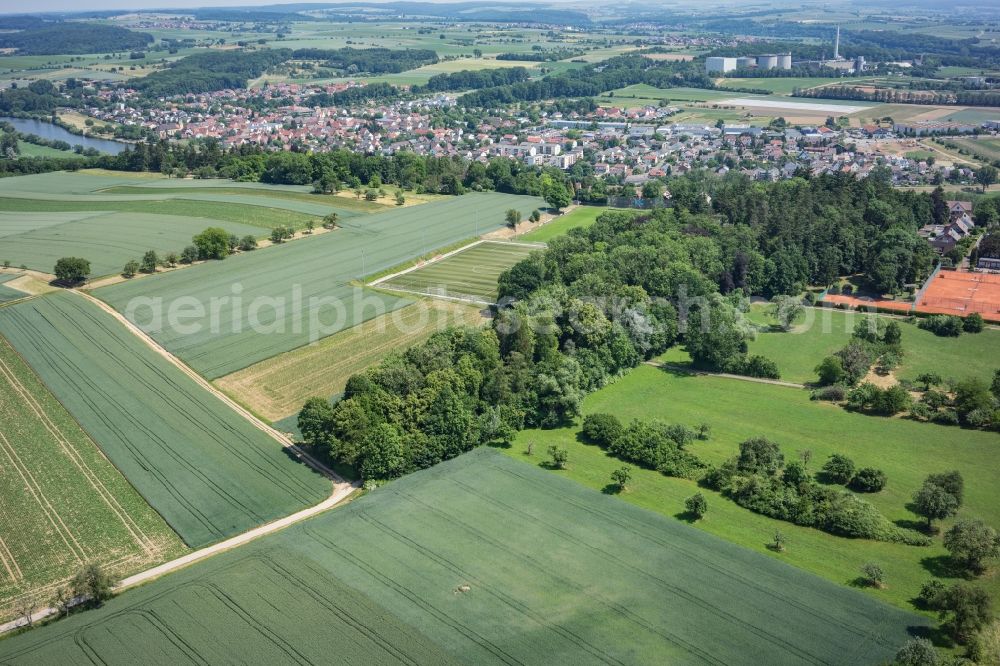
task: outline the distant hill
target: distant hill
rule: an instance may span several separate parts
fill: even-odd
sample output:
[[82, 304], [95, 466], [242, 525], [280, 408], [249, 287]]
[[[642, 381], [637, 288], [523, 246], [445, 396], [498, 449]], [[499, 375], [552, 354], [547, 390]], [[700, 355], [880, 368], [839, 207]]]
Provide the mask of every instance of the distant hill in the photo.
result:
[[155, 40], [152, 35], [133, 31], [119, 27], [79, 22], [39, 22], [28, 17], [15, 17], [22, 20], [6, 19], [0, 24], [5, 26], [20, 25], [31, 26], [13, 33], [0, 34], [0, 48], [14, 48], [22, 55], [42, 55], [103, 53], [143, 49]]

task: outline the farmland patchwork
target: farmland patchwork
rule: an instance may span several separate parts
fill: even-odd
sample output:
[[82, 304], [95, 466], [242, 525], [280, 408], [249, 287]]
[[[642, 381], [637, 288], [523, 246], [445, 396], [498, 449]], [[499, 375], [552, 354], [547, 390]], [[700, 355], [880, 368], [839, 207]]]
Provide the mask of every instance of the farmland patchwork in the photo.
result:
[[413, 302], [405, 296], [382, 294], [350, 283], [452, 243], [504, 226], [505, 210], [518, 207], [524, 217], [545, 203], [532, 197], [491, 193], [476, 194], [344, 220], [341, 229], [267, 250], [247, 253], [187, 270], [167, 273], [99, 289], [95, 294], [112, 305], [202, 375], [214, 379], [317, 340]]
[[115, 576], [126, 576], [184, 553], [184, 546], [174, 533], [101, 453], [99, 449], [46, 388], [17, 352], [0, 336], [0, 622], [10, 620], [19, 601], [29, 597], [43, 602], [84, 563], [99, 563]]
[[217, 399], [101, 309], [80, 295], [62, 292], [0, 308], [0, 334], [5, 336], [122, 473], [192, 548], [216, 541], [322, 501], [330, 492], [330, 483], [284, 453], [281, 444]]
[[736, 546], [484, 448], [386, 485], [349, 505], [110, 601], [105, 607], [0, 643], [0, 661], [65, 664], [95, 658], [107, 664], [134, 663], [154, 654], [166, 662], [328, 662], [333, 654], [343, 662], [516, 664], [536, 662], [541, 653], [550, 664], [633, 663], [875, 664], [885, 661], [923, 619]]

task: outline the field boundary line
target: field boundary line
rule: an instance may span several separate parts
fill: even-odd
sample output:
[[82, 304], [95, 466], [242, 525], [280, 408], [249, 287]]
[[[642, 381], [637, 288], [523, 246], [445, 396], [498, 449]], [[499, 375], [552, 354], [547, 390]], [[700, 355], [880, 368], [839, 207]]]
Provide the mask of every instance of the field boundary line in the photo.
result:
[[71, 553], [81, 564], [85, 562], [87, 553], [45, 495], [41, 486], [34, 477], [27, 465], [23, 463], [17, 454], [16, 450], [4, 434], [0, 431], [0, 447], [22, 479], [28, 492], [32, 495]]
[[[308, 519], [334, 508], [347, 499], [361, 486], [359, 482], [349, 483], [345, 481], [335, 484], [331, 495], [321, 503], [255, 528], [244, 533], [162, 564], [124, 579], [113, 588], [116, 594], [186, 567], [194, 563], [223, 552], [231, 550]], [[27, 618], [22, 617], [0, 625], [0, 635], [4, 634], [27, 625]], [[48, 607], [39, 610], [32, 614], [31, 621], [35, 622], [60, 612], [55, 607]]]
[[344, 479], [331, 469], [304, 451], [282, 433], [262, 421], [251, 412], [208, 381], [163, 347], [147, 334], [108, 304], [92, 295], [75, 289], [69, 291], [90, 301], [106, 312], [110, 314], [133, 334], [148, 346], [167, 360], [211, 394], [220, 400], [257, 428], [269, 435], [284, 447], [292, 451], [299, 459], [337, 483], [347, 483]]
[[[426, 261], [418, 263], [412, 266], [392, 274], [381, 277], [366, 284], [366, 286], [373, 287], [377, 286], [387, 281], [409, 273], [433, 263], [440, 261], [471, 248], [487, 242], [486, 240], [480, 239], [468, 244], [432, 258]], [[406, 290], [397, 290], [401, 292]], [[409, 292], [412, 293], [420, 293], [418, 292]]]
[[495, 303], [474, 298], [470, 295], [464, 297], [458, 296], [451, 296], [425, 291], [421, 291], [385, 285], [380, 285], [379, 288], [388, 291], [416, 295], [436, 299], [465, 303], [471, 303], [486, 306], [490, 306], [495, 305]]
[[781, 380], [747, 376], [728, 373], [721, 373], [699, 370], [682, 365], [651, 360], [643, 362], [646, 365], [662, 369], [675, 371], [697, 376], [707, 376], [724, 378], [755, 383], [767, 384], [791, 388], [804, 389], [808, 387], [804, 384], [790, 382]]
[[546, 243], [527, 241], [488, 239], [481, 238], [468, 244], [391, 274], [381, 277], [366, 284], [367, 287], [384, 289], [384, 290], [464, 303], [472, 303], [487, 306], [495, 305], [496, 303], [476, 298], [471, 295], [461, 296], [451, 296], [393, 286], [385, 283], [399, 277], [424, 268], [429, 265], [438, 263], [465, 251], [484, 244], [491, 244], [503, 246], [515, 246], [542, 249], [546, 247]]
[[[140, 547], [151, 557], [155, 556], [153, 541], [132, 518], [110, 490], [104, 484], [83, 458], [81, 454], [49, 416], [31, 393], [17, 378], [13, 370], [0, 358], [0, 375], [6, 378], [54, 439], [66, 455], [74, 464], [109, 508], [118, 518]], [[95, 442], [94, 446], [100, 451]]]
[[12, 553], [4, 540], [0, 536], [0, 560], [10, 575], [13, 582], [17, 582], [23, 579], [23, 574]]

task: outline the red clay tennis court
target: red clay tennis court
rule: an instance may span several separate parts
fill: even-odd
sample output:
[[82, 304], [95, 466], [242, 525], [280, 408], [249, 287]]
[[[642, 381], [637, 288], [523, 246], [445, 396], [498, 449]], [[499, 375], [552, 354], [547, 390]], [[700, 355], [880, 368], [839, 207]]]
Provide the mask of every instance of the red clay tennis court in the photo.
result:
[[841, 294], [835, 295], [828, 294], [823, 298], [823, 302], [826, 303], [849, 306], [850, 308], [863, 310], [866, 308], [877, 308], [881, 310], [890, 310], [897, 311], [901, 313], [909, 313], [912, 307], [912, 302], [866, 297], [859, 297]]
[[915, 308], [919, 312], [925, 313], [954, 315], [964, 317], [977, 311], [986, 319], [1000, 322], [1000, 274], [941, 270], [927, 286]]

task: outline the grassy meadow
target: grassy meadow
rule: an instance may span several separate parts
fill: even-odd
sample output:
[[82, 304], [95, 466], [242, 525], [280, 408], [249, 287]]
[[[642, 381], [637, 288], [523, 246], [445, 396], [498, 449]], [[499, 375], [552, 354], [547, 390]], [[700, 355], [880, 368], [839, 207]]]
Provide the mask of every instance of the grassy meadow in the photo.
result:
[[[856, 324], [874, 315], [824, 308], [807, 308], [805, 314], [790, 332], [759, 331], [756, 340], [749, 344], [751, 354], [761, 354], [777, 362], [783, 380], [801, 383], [815, 382], [817, 378], [814, 369], [822, 359], [847, 345]], [[967, 377], [977, 377], [989, 383], [995, 370], [1000, 369], [1000, 330], [987, 329], [978, 334], [964, 334], [958, 338], [940, 337], [904, 320], [897, 319], [902, 329], [903, 360], [894, 374], [899, 378], [913, 380], [923, 372], [934, 372], [946, 378], [963, 379]], [[755, 305], [750, 316], [760, 323], [773, 323], [764, 306]], [[674, 362], [687, 360], [681, 350], [670, 350], [667, 357]]]
[[698, 663], [837, 664], [876, 664], [885, 661], [925, 620], [712, 536], [484, 448], [385, 485], [348, 505], [152, 583], [90, 611], [0, 643], [0, 661], [64, 663], [93, 659], [112, 664], [133, 662], [152, 652], [165, 661], [324, 662], [332, 655], [345, 662], [514, 664], [535, 662], [541, 653], [554, 665]]
[[[958, 518], [978, 517], [993, 525], [1000, 525], [1000, 500], [994, 479], [1000, 470], [995, 453], [1000, 437], [994, 433], [851, 413], [836, 405], [810, 401], [808, 391], [724, 378], [686, 375], [644, 365], [584, 400], [583, 413], [611, 412], [626, 423], [634, 418], [695, 426], [706, 422], [711, 428], [710, 440], [692, 444], [689, 449], [709, 464], [718, 464], [737, 453], [740, 441], [763, 435], [779, 444], [787, 460], [797, 460], [801, 451], [811, 451], [810, 471], [816, 472], [831, 453], [845, 453], [859, 466], [874, 466], [887, 472], [888, 485], [881, 493], [864, 495], [890, 519], [908, 527], [921, 519], [905, 507], [928, 473], [958, 469], [964, 476], [967, 496]], [[753, 513], [712, 491], [700, 488], [694, 481], [667, 477], [655, 471], [633, 469], [634, 479], [622, 499], [669, 516], [684, 517], [684, 499], [699, 491], [706, 495], [709, 507], [706, 517], [693, 525], [699, 529], [806, 570], [843, 586], [853, 586], [863, 564], [874, 560], [886, 571], [886, 590], [865, 589], [866, 594], [908, 610], [922, 583], [936, 575], [951, 583], [958, 578], [947, 568], [947, 554], [938, 537], [932, 547], [920, 547], [839, 537]], [[546, 449], [553, 444], [568, 448], [568, 469], [557, 473], [599, 490], [609, 484], [611, 472], [624, 464], [578, 438], [579, 426], [550, 430], [521, 431], [508, 455], [540, 465], [547, 459]], [[787, 551], [778, 555], [766, 547], [777, 529], [787, 536]], [[992, 573], [980, 582], [1000, 601], [1000, 577]]]
[[84, 563], [96, 562], [106, 567], [111, 574], [122, 578], [184, 553], [184, 546], [171, 529], [110, 462], [6, 340], [0, 337], [0, 622], [13, 619], [18, 598], [33, 598], [47, 603], [56, 587], [67, 582]]
[[555, 237], [563, 235], [573, 228], [586, 228], [594, 224], [600, 214], [608, 210], [604, 207], [588, 206], [579, 206], [571, 211], [562, 215], [523, 235], [518, 239], [528, 242], [546, 242]]
[[42, 380], [126, 478], [191, 548], [226, 538], [318, 502], [329, 494], [329, 482], [286, 454], [280, 444], [216, 398], [100, 308], [79, 295], [61, 292], [0, 308], [0, 332], [31, 365]]

